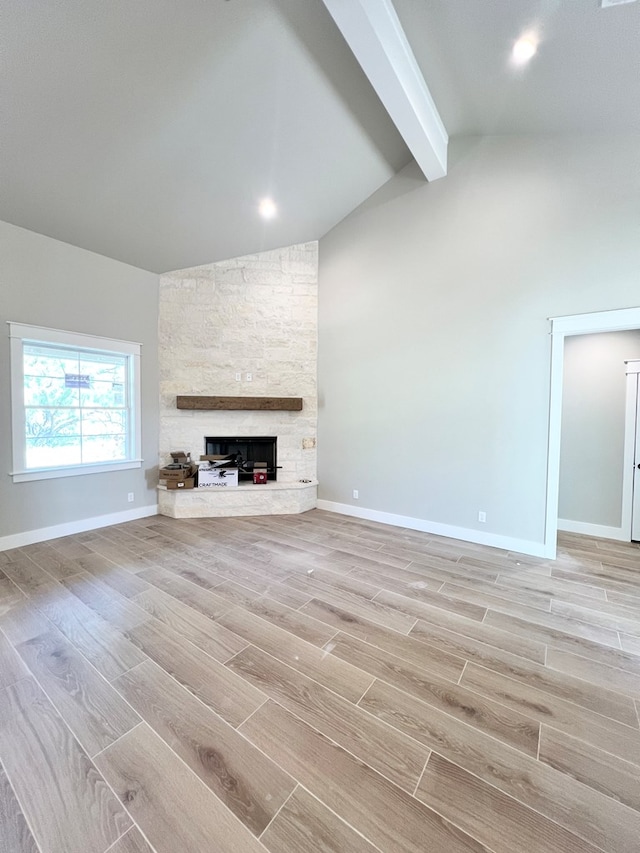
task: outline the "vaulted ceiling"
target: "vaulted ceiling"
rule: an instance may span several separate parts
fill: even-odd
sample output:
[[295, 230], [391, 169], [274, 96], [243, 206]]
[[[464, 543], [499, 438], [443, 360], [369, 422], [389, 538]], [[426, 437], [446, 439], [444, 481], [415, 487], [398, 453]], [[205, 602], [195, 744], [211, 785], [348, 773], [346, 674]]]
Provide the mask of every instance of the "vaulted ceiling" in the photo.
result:
[[[0, 14], [0, 219], [153, 271], [166, 271], [321, 237], [412, 158], [408, 148], [321, 0], [2, 0]], [[396, 11], [449, 135], [497, 133], [640, 133], [640, 2], [601, 10], [599, 0], [394, 0]], [[513, 40], [531, 28], [541, 35], [538, 54], [526, 69], [514, 70], [508, 62]], [[271, 195], [279, 207], [278, 217], [266, 223], [257, 214], [258, 199]]]

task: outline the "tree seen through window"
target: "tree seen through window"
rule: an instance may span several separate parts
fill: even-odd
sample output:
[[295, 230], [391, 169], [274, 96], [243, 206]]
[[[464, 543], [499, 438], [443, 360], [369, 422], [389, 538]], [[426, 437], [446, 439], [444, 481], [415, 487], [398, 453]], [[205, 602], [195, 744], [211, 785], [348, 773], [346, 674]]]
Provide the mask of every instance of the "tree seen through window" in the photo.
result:
[[26, 468], [30, 469], [125, 460], [127, 456], [128, 411], [127, 406], [127, 358], [123, 355], [87, 351], [25, 343], [23, 351]]

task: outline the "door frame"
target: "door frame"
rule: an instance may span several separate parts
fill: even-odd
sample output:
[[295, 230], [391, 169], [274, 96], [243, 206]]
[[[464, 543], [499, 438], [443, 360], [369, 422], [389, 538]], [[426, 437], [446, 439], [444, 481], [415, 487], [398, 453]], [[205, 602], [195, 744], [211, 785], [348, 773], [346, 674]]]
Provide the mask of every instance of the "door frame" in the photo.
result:
[[623, 483], [622, 508], [622, 529], [627, 541], [631, 541], [633, 522], [633, 499], [637, 432], [640, 428], [637, 420], [640, 392], [640, 359], [631, 359], [626, 362], [626, 396]]
[[[544, 547], [544, 557], [555, 559], [557, 552], [558, 513], [559, 493], [561, 428], [563, 387], [564, 355], [565, 338], [569, 336], [615, 331], [640, 329], [640, 306], [606, 311], [549, 318], [551, 325], [551, 361], [546, 497]], [[630, 531], [630, 506], [628, 507]]]

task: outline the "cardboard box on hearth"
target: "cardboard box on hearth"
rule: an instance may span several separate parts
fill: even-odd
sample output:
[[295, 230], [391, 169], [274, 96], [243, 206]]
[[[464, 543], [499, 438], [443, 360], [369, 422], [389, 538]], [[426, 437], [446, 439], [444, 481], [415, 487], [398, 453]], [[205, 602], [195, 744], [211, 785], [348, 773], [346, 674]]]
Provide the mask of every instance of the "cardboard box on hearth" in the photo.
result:
[[211, 461], [205, 460], [201, 460], [198, 466], [198, 488], [234, 488], [238, 486], [238, 469], [234, 467], [216, 467]]

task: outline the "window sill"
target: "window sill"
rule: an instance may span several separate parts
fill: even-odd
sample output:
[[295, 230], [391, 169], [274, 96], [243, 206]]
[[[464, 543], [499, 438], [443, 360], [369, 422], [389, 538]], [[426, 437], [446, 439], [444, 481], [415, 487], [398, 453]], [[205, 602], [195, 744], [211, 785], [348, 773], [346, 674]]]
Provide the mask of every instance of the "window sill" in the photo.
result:
[[13, 472], [10, 473], [14, 483], [27, 482], [37, 480], [61, 478], [65, 477], [134, 469], [142, 467], [142, 459], [111, 463], [99, 463], [88, 465], [71, 466], [55, 468], [38, 469], [34, 470]]

